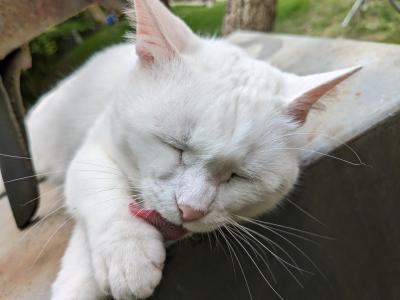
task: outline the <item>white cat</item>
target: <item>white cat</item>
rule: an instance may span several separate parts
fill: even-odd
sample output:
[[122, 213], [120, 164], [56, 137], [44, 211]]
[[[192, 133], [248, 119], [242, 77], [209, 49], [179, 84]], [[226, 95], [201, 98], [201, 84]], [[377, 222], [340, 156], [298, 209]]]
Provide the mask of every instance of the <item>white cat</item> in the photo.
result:
[[[65, 182], [66, 205], [77, 223], [62, 262], [61, 268], [52, 290], [52, 299], [96, 299], [108, 293], [120, 300], [133, 296], [144, 298], [150, 296], [161, 279], [165, 255], [165, 247], [162, 228], [156, 228], [138, 216], [134, 216], [128, 206], [134, 201], [148, 212], [157, 212], [162, 220], [188, 232], [203, 232], [212, 230], [240, 216], [251, 217], [259, 215], [275, 207], [295, 184], [299, 171], [299, 153], [292, 148], [302, 147], [304, 135], [293, 135], [305, 121], [309, 111], [321, 96], [359, 69], [355, 68], [302, 77], [282, 72], [266, 63], [249, 57], [239, 48], [219, 39], [205, 39], [197, 36], [179, 19], [173, 15], [157, 0], [135, 0], [134, 4], [136, 17], [136, 45], [131, 43], [114, 46], [96, 55], [77, 71], [44, 96], [28, 116], [27, 123], [34, 162], [38, 172], [54, 172], [54, 178]], [[132, 10], [130, 18], [135, 18]]]

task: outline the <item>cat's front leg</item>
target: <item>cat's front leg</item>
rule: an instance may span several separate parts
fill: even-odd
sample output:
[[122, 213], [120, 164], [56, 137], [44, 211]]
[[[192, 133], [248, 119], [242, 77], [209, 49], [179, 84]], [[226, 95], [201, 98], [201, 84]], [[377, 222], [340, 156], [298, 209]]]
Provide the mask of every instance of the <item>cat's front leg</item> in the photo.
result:
[[129, 184], [127, 179], [119, 170], [116, 164], [112, 162], [99, 146], [93, 145], [85, 145], [77, 154], [69, 168], [66, 183], [66, 192], [67, 206], [77, 219], [84, 224], [91, 254], [94, 276], [99, 287], [118, 299], [128, 298], [133, 295], [139, 298], [145, 298], [150, 296], [161, 279], [165, 256], [165, 248], [161, 234], [152, 226], [133, 216], [129, 213], [128, 204], [133, 201], [129, 195]]
[[76, 224], [67, 248], [61, 263], [61, 269], [55, 281], [52, 286], [52, 291], [51, 300], [95, 300], [100, 298], [102, 294], [93, 276], [93, 271], [90, 254], [85, 232], [80, 224]]

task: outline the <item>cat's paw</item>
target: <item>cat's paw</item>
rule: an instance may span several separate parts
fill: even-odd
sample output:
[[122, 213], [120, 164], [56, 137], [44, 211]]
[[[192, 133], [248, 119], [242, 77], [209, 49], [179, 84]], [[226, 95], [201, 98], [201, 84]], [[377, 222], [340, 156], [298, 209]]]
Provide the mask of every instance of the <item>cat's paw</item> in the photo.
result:
[[133, 296], [141, 299], [145, 299], [153, 294], [154, 290], [161, 280], [165, 257], [165, 247], [161, 236], [157, 230], [151, 227], [132, 235], [126, 236], [120, 239], [110, 241], [105, 243], [93, 250], [93, 265], [96, 279], [102, 289], [111, 293], [114, 298], [119, 299], [129, 299]]

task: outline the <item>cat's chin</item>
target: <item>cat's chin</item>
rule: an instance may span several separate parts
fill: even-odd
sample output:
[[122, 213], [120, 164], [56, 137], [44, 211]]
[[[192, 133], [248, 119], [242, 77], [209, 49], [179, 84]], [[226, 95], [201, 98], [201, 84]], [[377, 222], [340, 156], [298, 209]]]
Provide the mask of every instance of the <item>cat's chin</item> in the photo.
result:
[[188, 223], [184, 223], [183, 226], [185, 229], [192, 233], [205, 233], [213, 231], [221, 227], [227, 223], [215, 222], [205, 222], [201, 220], [197, 221]]

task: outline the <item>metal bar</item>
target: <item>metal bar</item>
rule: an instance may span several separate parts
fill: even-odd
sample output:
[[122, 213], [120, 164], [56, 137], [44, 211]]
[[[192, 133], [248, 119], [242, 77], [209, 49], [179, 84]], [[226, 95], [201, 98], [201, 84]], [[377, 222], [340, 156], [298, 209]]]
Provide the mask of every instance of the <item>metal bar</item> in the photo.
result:
[[18, 228], [22, 229], [28, 225], [32, 217], [36, 212], [39, 202], [39, 195], [36, 177], [31, 159], [30, 159], [26, 133], [24, 125], [24, 111], [21, 94], [19, 88], [19, 79], [21, 71], [30, 66], [30, 57], [28, 47], [23, 47], [22, 49], [14, 51], [1, 62], [0, 67], [0, 154], [0, 167], [5, 187], [13, 214]]
[[342, 23], [342, 27], [347, 27], [351, 20], [354, 16], [358, 10], [359, 10], [366, 0], [356, 0], [348, 14], [346, 16]]

